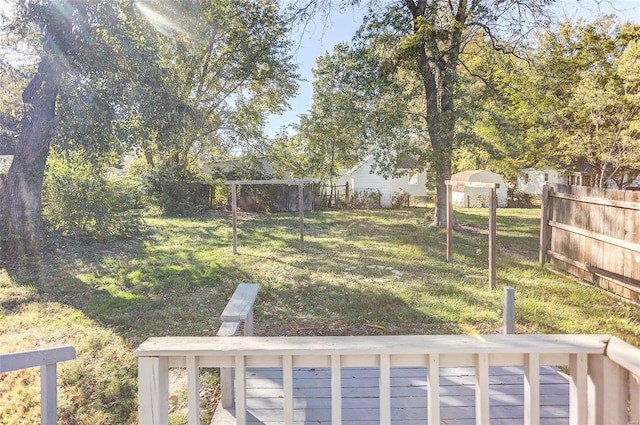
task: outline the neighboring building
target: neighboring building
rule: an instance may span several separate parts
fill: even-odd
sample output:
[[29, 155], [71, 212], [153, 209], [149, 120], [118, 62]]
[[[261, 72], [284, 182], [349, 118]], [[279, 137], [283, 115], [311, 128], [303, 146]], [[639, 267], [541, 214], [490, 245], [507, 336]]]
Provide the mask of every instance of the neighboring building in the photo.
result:
[[[466, 182], [493, 183], [498, 183], [500, 187], [496, 190], [497, 194], [497, 207], [507, 207], [507, 187], [503, 178], [500, 174], [485, 170], [470, 170], [457, 173], [451, 176], [451, 181]], [[489, 199], [490, 189], [484, 188], [467, 187], [463, 185], [453, 186], [452, 195], [452, 202], [454, 206], [470, 208], [483, 208], [489, 206]]]
[[338, 184], [343, 184], [348, 181], [352, 192], [379, 191], [381, 195], [380, 203], [381, 207], [388, 208], [392, 206], [393, 195], [404, 192], [415, 197], [426, 197], [426, 185], [427, 181], [426, 172], [417, 172], [414, 167], [417, 162], [413, 159], [407, 159], [400, 164], [399, 169], [407, 173], [403, 176], [395, 178], [387, 178], [372, 171], [375, 161], [371, 154], [365, 160], [347, 172], [338, 179]]
[[[248, 166], [246, 162], [241, 158], [235, 158], [233, 159], [221, 160], [205, 162], [200, 162], [200, 168], [204, 175], [210, 175], [215, 169], [225, 174]], [[261, 175], [272, 177], [275, 173], [273, 169], [266, 158], [259, 158], [254, 166], [254, 171]]]
[[557, 170], [549, 169], [544, 169], [526, 168], [520, 170], [521, 174], [517, 179], [517, 189], [531, 195], [541, 195], [543, 187], [547, 182], [550, 183], [567, 184], [567, 176], [561, 175]]

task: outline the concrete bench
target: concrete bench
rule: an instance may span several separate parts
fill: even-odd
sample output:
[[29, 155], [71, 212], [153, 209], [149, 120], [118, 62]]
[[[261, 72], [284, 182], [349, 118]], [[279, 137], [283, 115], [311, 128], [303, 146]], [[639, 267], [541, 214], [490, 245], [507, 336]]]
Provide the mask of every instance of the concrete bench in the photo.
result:
[[[222, 324], [218, 330], [217, 336], [222, 337], [230, 337], [236, 335], [241, 324], [244, 323], [244, 336], [253, 336], [253, 309], [260, 285], [253, 283], [241, 283], [237, 287], [227, 304], [221, 315]], [[233, 403], [233, 377], [231, 368], [220, 368], [221, 402], [223, 407], [232, 407]]]

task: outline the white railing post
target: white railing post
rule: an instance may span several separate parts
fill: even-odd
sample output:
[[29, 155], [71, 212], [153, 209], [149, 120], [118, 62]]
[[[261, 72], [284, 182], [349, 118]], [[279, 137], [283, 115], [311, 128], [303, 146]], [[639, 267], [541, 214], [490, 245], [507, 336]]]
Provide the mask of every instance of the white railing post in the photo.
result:
[[634, 375], [630, 373], [629, 376], [629, 396], [630, 400], [629, 405], [629, 413], [630, 419], [629, 423], [633, 425], [640, 425], [640, 377]]
[[389, 425], [391, 424], [391, 395], [390, 391], [391, 389], [390, 366], [390, 356], [387, 354], [382, 354], [379, 358], [379, 392], [380, 414], [380, 424]]
[[588, 411], [587, 369], [588, 365], [587, 358], [587, 354], [570, 354], [570, 361], [569, 397], [570, 406], [569, 407], [569, 420], [570, 425], [583, 425], [587, 423]]
[[540, 422], [540, 356], [538, 353], [525, 355], [524, 376], [524, 423], [530, 425], [538, 425]]
[[63, 346], [61, 347], [51, 348], [5, 354], [0, 354], [0, 373], [36, 367], [40, 367], [40, 380], [41, 394], [40, 398], [41, 406], [41, 424], [46, 425], [57, 425], [57, 363], [75, 359], [77, 355], [73, 346]]
[[168, 357], [139, 357], [138, 362], [138, 386], [139, 384], [138, 397], [139, 405], [138, 412], [140, 424], [159, 425], [168, 425]]
[[41, 392], [41, 425], [57, 425], [57, 364], [53, 363], [40, 366]]
[[235, 357], [236, 374], [235, 375], [236, 405], [236, 421], [237, 425], [246, 425], [247, 417], [246, 406], [246, 376], [245, 357], [240, 355]]
[[628, 372], [604, 355], [590, 355], [588, 361], [588, 388], [589, 400], [588, 404], [589, 408], [589, 425], [626, 424], [628, 423], [627, 407], [629, 391], [628, 382]]
[[341, 359], [340, 355], [331, 355], [331, 413], [332, 423], [338, 424], [342, 424], [342, 393], [341, 378], [342, 378], [341, 371]]
[[439, 354], [430, 354], [428, 357], [428, 399], [427, 403], [428, 419], [428, 424], [440, 424], [440, 387], [439, 372], [440, 374], [439, 358]]
[[293, 425], [294, 421], [294, 408], [293, 385], [293, 356], [289, 355], [284, 355], [282, 359], [283, 379], [284, 409], [284, 425]]
[[475, 369], [475, 398], [476, 424], [481, 425], [490, 423], [489, 394], [489, 355], [485, 353], [476, 354]]
[[186, 359], [187, 381], [188, 416], [188, 425], [200, 425], [200, 388], [199, 365], [199, 358], [195, 356], [188, 356]]

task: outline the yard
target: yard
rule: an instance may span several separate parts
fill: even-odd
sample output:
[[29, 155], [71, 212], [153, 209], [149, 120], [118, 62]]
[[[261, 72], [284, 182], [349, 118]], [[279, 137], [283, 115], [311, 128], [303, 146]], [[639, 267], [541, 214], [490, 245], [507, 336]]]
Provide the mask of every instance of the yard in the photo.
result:
[[[454, 263], [445, 262], [445, 231], [424, 227], [425, 209], [414, 208], [402, 210], [366, 210], [314, 212], [305, 214], [305, 253], [298, 252], [297, 214], [243, 215], [239, 218], [239, 255], [232, 255], [230, 216], [213, 214], [199, 219], [147, 218], [148, 230], [143, 237], [118, 243], [90, 246], [59, 246], [54, 260], [43, 261], [39, 269], [28, 276], [3, 271], [0, 281], [0, 343], [3, 353], [66, 344], [75, 345], [79, 359], [60, 365], [59, 416], [63, 423], [119, 424], [136, 422], [137, 365], [131, 352], [149, 336], [180, 335], [214, 335], [220, 323], [218, 317], [238, 282], [261, 283], [255, 314], [255, 335], [348, 335], [498, 333], [501, 327], [502, 286], [516, 288], [516, 333], [609, 333], [640, 346], [640, 307], [615, 299], [602, 291], [564, 279], [537, 264], [539, 209], [499, 209], [498, 214], [498, 290], [487, 289], [487, 210], [457, 210], [457, 217], [464, 230], [454, 236]], [[0, 376], [0, 424], [35, 422], [39, 411], [37, 371], [27, 370]], [[184, 393], [175, 389], [170, 399], [174, 423], [180, 423]], [[214, 398], [216, 373], [206, 373], [204, 389]]]

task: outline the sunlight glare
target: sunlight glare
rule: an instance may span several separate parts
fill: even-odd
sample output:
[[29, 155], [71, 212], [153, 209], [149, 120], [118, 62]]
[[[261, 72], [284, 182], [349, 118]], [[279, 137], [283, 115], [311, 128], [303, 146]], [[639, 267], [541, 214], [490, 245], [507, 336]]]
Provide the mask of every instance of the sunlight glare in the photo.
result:
[[188, 30], [175, 19], [162, 13], [155, 8], [154, 7], [151, 0], [134, 0], [134, 4], [137, 9], [156, 30], [167, 37], [175, 38], [179, 34], [184, 36], [188, 39], [194, 41], [199, 41], [200, 37], [196, 34]]

